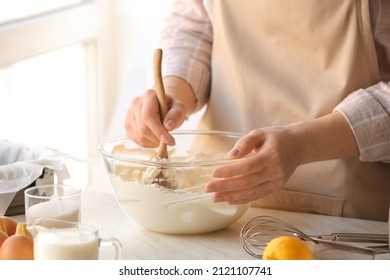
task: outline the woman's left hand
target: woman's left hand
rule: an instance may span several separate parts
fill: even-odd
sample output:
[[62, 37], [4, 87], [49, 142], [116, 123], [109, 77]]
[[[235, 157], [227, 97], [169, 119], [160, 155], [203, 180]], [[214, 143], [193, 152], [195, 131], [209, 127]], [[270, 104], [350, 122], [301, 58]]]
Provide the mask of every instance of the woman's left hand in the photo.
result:
[[[213, 200], [216, 202], [226, 201], [230, 204], [238, 204], [247, 203], [266, 196], [271, 193], [282, 188], [299, 164], [298, 152], [294, 139], [289, 132], [288, 126], [284, 127], [271, 127], [253, 130], [247, 135], [238, 140], [229, 154], [232, 159], [244, 158], [235, 163], [217, 168], [214, 171], [213, 176], [221, 179], [208, 183], [205, 188], [207, 192], [214, 192]], [[252, 152], [253, 155], [243, 158]]]

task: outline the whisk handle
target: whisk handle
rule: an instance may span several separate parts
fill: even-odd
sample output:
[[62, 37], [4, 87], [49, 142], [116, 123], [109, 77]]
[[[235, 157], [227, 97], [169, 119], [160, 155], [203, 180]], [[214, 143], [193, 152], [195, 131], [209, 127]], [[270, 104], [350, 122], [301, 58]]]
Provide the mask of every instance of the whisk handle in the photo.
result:
[[355, 242], [376, 243], [387, 243], [389, 242], [389, 238], [387, 234], [377, 234], [357, 233], [334, 233], [327, 235], [315, 236], [311, 236], [311, 238], [313, 238], [317, 240], [327, 240], [331, 241], [348, 242]]
[[390, 251], [389, 247], [384, 248], [380, 247], [379, 248], [363, 247], [348, 243], [340, 243], [328, 240], [314, 239], [312, 239], [313, 242], [319, 245], [321, 245], [327, 248], [331, 249], [346, 250], [344, 251], [354, 252], [358, 253], [363, 254], [373, 255], [374, 256], [378, 254], [389, 253]]

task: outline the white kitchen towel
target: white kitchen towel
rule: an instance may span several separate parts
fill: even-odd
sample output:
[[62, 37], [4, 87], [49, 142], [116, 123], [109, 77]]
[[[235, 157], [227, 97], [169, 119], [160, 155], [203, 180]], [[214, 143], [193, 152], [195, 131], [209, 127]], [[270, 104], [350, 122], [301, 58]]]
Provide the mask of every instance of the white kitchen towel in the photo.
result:
[[70, 177], [65, 165], [64, 164], [64, 160], [69, 157], [65, 154], [60, 152], [55, 149], [43, 146], [28, 146], [22, 143], [15, 143], [8, 140], [0, 139], [0, 215], [4, 215], [8, 207], [12, 201], [16, 193], [20, 190], [28, 186], [41, 176], [45, 167], [54, 170], [59, 184], [64, 180]]

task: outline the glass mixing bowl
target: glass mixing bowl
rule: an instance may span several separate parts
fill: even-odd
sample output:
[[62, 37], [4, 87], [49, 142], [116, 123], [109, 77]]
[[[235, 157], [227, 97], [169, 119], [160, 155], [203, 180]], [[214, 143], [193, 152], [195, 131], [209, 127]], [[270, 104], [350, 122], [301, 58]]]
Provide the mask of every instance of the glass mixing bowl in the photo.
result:
[[[235, 133], [215, 131], [175, 131], [171, 133], [176, 138], [176, 145], [168, 148], [169, 158], [164, 160], [157, 159], [157, 149], [142, 148], [127, 137], [121, 137], [109, 140], [102, 144], [99, 149], [114, 192], [117, 200], [122, 210], [144, 228], [153, 231], [172, 234], [193, 234], [210, 232], [222, 229], [237, 221], [247, 210], [250, 204], [230, 205], [225, 202], [216, 203], [212, 201], [212, 194], [205, 192], [204, 187], [206, 183], [217, 179], [212, 176], [212, 172], [216, 167], [232, 163], [238, 160], [232, 160], [227, 157], [228, 152], [242, 135]], [[162, 175], [163, 178], [159, 180], [158, 174]]]

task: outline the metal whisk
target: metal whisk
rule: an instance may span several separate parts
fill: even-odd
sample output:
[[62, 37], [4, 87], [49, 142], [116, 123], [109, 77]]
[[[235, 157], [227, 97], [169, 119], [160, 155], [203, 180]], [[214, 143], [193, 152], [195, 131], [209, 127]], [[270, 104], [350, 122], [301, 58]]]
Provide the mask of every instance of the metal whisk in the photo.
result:
[[[242, 246], [247, 253], [256, 258], [261, 258], [263, 252], [269, 241], [278, 236], [294, 236], [308, 243], [312, 246], [320, 245], [318, 246], [323, 250], [332, 249], [341, 250], [361, 254], [370, 255], [373, 259], [376, 254], [386, 253], [390, 252], [388, 245], [389, 240], [387, 234], [344, 233], [334, 233], [327, 235], [319, 235], [315, 236], [306, 234], [293, 226], [279, 219], [268, 216], [257, 216], [246, 223], [241, 230], [240, 239]], [[382, 243], [378, 246], [356, 246], [350, 242], [375, 243]]]

